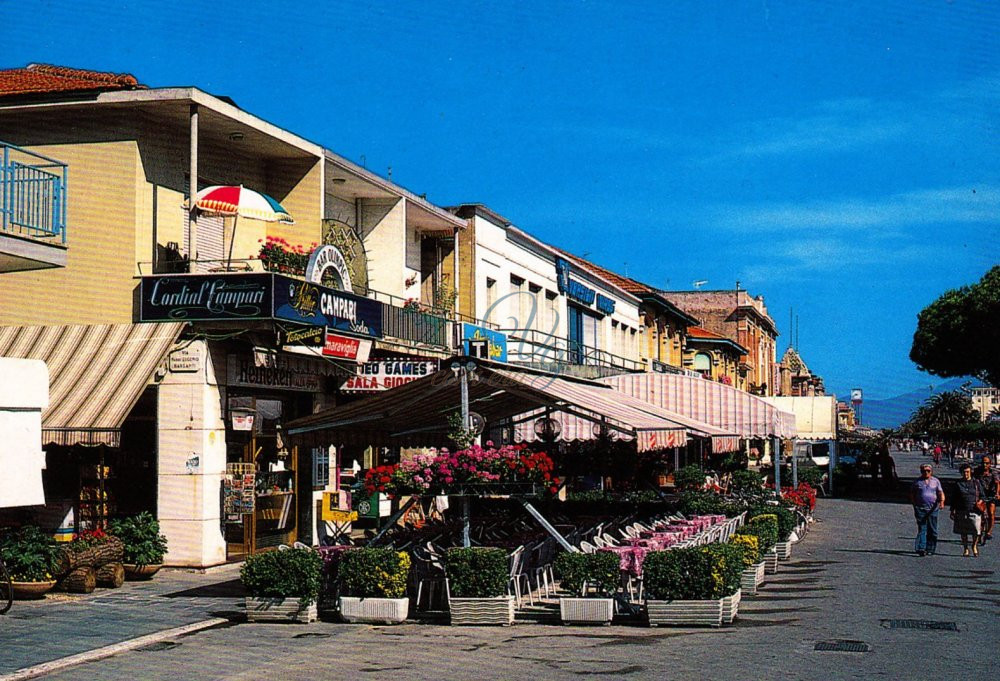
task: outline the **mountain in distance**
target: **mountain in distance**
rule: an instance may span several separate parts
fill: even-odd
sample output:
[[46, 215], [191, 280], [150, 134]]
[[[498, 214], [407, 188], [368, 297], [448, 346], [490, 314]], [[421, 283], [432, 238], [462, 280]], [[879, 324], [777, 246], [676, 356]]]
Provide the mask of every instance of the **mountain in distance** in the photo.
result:
[[947, 380], [931, 388], [922, 388], [890, 398], [882, 400], [865, 400], [862, 406], [862, 425], [878, 429], [898, 427], [908, 420], [916, 408], [932, 395], [943, 392], [956, 390], [965, 384], [970, 383], [969, 387], [975, 387], [983, 385], [982, 381], [969, 377], [960, 377]]

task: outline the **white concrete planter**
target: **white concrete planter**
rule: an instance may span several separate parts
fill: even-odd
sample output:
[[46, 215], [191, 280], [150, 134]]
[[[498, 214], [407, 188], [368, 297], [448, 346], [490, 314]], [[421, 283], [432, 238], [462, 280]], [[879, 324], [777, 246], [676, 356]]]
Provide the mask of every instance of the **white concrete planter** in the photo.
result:
[[721, 627], [723, 620], [723, 599], [716, 600], [701, 600], [647, 601], [647, 612], [650, 626], [702, 626]]
[[316, 602], [304, 607], [300, 605], [300, 599], [296, 597], [286, 598], [275, 598], [253, 597], [247, 596], [245, 600], [245, 608], [248, 622], [296, 622], [307, 623], [318, 620], [317, 607]]
[[757, 593], [759, 587], [764, 583], [765, 575], [765, 564], [763, 561], [744, 570], [741, 577], [741, 591], [749, 595]]
[[392, 599], [388, 598], [364, 598], [341, 596], [340, 601], [340, 615], [343, 620], [350, 623], [397, 624], [404, 622], [408, 616], [409, 598]]
[[777, 554], [779, 560], [786, 560], [790, 558], [792, 549], [792, 541], [785, 541], [783, 542], [778, 542], [775, 546], [775, 551]]
[[614, 600], [609, 598], [560, 598], [560, 610], [561, 618], [564, 623], [577, 623], [606, 624], [612, 621], [614, 613]]
[[514, 596], [503, 596], [492, 598], [451, 598], [449, 602], [450, 606], [452, 625], [497, 625], [508, 626], [514, 623], [515, 609]]
[[768, 574], [776, 574], [778, 567], [778, 554], [773, 549], [764, 555], [765, 573]]
[[723, 624], [732, 624], [737, 616], [742, 594], [741, 590], [737, 590], [735, 594], [722, 598], [722, 620]]

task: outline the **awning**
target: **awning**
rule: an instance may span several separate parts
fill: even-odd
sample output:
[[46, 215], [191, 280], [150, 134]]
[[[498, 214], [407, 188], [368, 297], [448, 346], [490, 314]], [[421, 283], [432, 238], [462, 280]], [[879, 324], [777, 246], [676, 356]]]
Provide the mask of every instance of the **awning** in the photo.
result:
[[835, 396], [781, 396], [762, 398], [782, 410], [794, 413], [798, 440], [807, 440], [824, 441], [837, 439], [836, 400]]
[[73, 445], [105, 445], [116, 447], [120, 445], [120, 427], [143, 391], [154, 371], [179, 336], [184, 323], [120, 324], [0, 327], [0, 356], [43, 360], [49, 370], [49, 408], [42, 413], [42, 439], [44, 444]]
[[[526, 423], [536, 411], [566, 412], [586, 423], [587, 428], [579, 427], [568, 439], [593, 438], [593, 423], [600, 423], [637, 440], [640, 451], [684, 445], [688, 434], [682, 425], [658, 415], [647, 405], [625, 398], [599, 383], [480, 360], [476, 360], [476, 378], [468, 385], [470, 409], [484, 416], [488, 425]], [[289, 435], [336, 444], [390, 444], [417, 443], [420, 434], [448, 432], [447, 416], [460, 407], [459, 380], [448, 368], [374, 397], [327, 410], [290, 422], [288, 428]]]
[[714, 426], [748, 439], [771, 437], [790, 438], [796, 435], [796, 422], [794, 414], [779, 408], [760, 397], [724, 384], [702, 378], [677, 374], [642, 373], [620, 375], [599, 379], [604, 383], [627, 395], [664, 409]]

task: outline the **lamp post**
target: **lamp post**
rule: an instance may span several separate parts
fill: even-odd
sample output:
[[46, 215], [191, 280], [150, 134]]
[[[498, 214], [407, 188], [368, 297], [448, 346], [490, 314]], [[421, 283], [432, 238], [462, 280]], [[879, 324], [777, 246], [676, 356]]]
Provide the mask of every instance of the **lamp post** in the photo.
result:
[[[453, 374], [459, 379], [460, 391], [460, 403], [462, 428], [468, 431], [471, 427], [469, 413], [469, 401], [468, 384], [470, 377], [475, 379], [476, 363], [470, 359], [456, 359], [449, 364]], [[467, 548], [471, 546], [470, 531], [470, 503], [469, 498], [466, 494], [462, 497], [463, 513], [463, 524], [462, 535], [463, 547]]]

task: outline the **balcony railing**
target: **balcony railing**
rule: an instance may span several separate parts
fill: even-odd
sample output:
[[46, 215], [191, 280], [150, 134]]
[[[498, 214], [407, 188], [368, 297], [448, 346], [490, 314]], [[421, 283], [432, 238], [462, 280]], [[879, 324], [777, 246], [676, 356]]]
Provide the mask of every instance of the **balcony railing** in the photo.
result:
[[644, 365], [641, 361], [624, 357], [596, 348], [536, 330], [526, 329], [499, 329], [508, 335], [507, 351], [508, 361], [517, 364], [543, 364], [596, 366], [630, 372], [644, 371]]
[[66, 187], [68, 168], [65, 163], [0, 141], [0, 233], [12, 234], [37, 239], [59, 239], [61, 243], [66, 244]]

